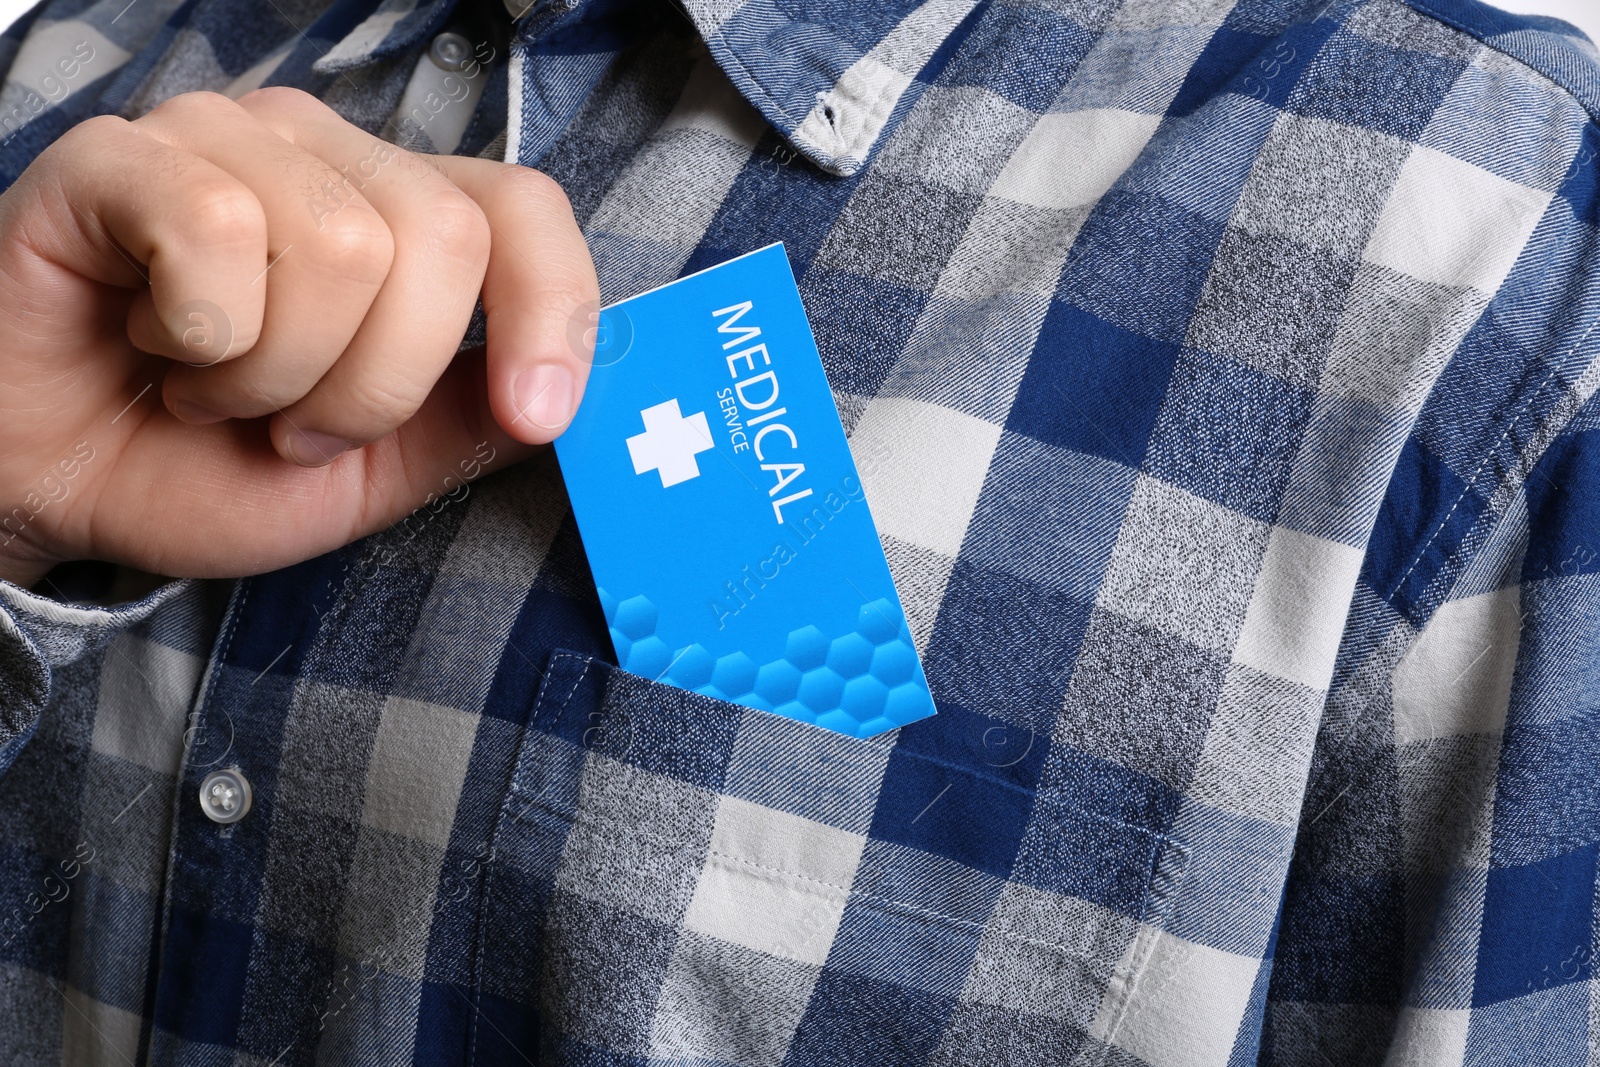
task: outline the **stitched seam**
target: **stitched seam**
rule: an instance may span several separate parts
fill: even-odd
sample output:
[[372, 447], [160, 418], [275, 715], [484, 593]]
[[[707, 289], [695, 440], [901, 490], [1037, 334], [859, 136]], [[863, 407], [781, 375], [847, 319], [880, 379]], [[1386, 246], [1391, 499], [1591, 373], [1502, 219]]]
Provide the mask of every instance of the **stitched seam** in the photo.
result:
[[[1141, 928], [1135, 934], [1134, 944], [1144, 937], [1148, 942], [1134, 958], [1125, 972], [1114, 969], [1107, 988], [1122, 979], [1107, 1026], [1103, 1049], [1094, 1062], [1103, 1064], [1109, 1055], [1109, 1050], [1125, 1021], [1135, 993], [1147, 971], [1150, 957], [1154, 949], [1154, 933], [1146, 938], [1145, 929], [1163, 931], [1178, 889], [1188, 874], [1190, 852], [1179, 840], [1162, 835], [1154, 835], [1157, 839], [1150, 858], [1148, 883], [1143, 899], [1144, 906], [1140, 918]], [[1163, 879], [1163, 869], [1167, 867], [1172, 868]], [[1159, 891], [1160, 901], [1153, 900]], [[1161, 848], [1163, 842], [1170, 847]]]
[[558, 704], [547, 707], [545, 702], [540, 699], [542, 692], [535, 695], [535, 710], [529, 721], [529, 728], [536, 724], [542, 725], [561, 717], [567, 709], [578, 688], [582, 683], [596, 661], [592, 657], [582, 656], [566, 652], [556, 652], [550, 659], [548, 665], [552, 671], [559, 661], [579, 660], [583, 662], [583, 669], [573, 681], [569, 689]]
[[[492, 894], [496, 864], [489, 862], [485, 868], [474, 937], [476, 957], [473, 970], [473, 1009], [469, 1028], [468, 1065], [476, 1064], [477, 1039], [480, 1032], [477, 999], [481, 992], [483, 947], [481, 940], [486, 927], [487, 911]], [[501, 829], [507, 820], [512, 798], [528, 795], [516, 780], [517, 766], [527, 743], [525, 739], [517, 745], [509, 784], [491, 830], [489, 855], [492, 859], [496, 855]], [[556, 715], [563, 713], [595, 661], [591, 658], [579, 657], [566, 653], [559, 653], [551, 658], [551, 667], [559, 659], [585, 658], [584, 667], [562, 699]], [[545, 808], [555, 814], [562, 813], [535, 796], [529, 803]], [[536, 709], [530, 725], [541, 720], [538, 695], [535, 695]]]
[[[964, 919], [901, 901], [731, 855], [707, 847], [708, 855], [798, 881], [811, 883], [843, 894], [848, 897], [866, 899], [885, 906], [910, 912], [950, 924], [991, 933], [986, 924]], [[586, 811], [572, 812], [558, 808], [536, 797], [529, 802], [551, 813], [571, 820], [574, 824], [590, 828], [627, 830], [639, 836], [646, 836], [679, 853], [692, 853], [696, 850], [691, 843], [652, 833], [640, 834], [637, 828], [616, 819]], [[1068, 957], [1104, 961], [1099, 957], [1062, 944], [1045, 941], [1002, 929], [994, 929], [994, 933], [1007, 940], [1028, 943]], [[1147, 879], [1144, 884], [1147, 892], [1152, 882]], [[1131, 917], [1131, 921], [1142, 922], [1140, 917]]]
[[[869, 900], [894, 909], [905, 911], [952, 925], [990, 932], [987, 925], [865, 891], [847, 887], [776, 867], [720, 852], [714, 849], [707, 849], [708, 855], [798, 881], [807, 882], [835, 890], [849, 897]], [[1073, 958], [1100, 959], [1092, 955], [1063, 945], [997, 929], [996, 934], [1009, 940], [1031, 944]]]
[[578, 676], [573, 682], [566, 695], [562, 700], [559, 711], [565, 713], [578, 687], [586, 677], [594, 662], [592, 658], [585, 662], [582, 670]]
[[[613, 666], [612, 671], [630, 680], [637, 680], [665, 690], [664, 696], [681, 701], [686, 697], [702, 699], [728, 705], [731, 713], [752, 713], [814, 730], [821, 730], [825, 728], [764, 709], [758, 708], [691, 690], [685, 690], [629, 671], [619, 666]], [[894, 752], [897, 744], [888, 744], [871, 737], [864, 738], [843, 735], [863, 748], [882, 753]], [[943, 759], [920, 753], [904, 754], [944, 768], [964, 772], [970, 769]], [[976, 775], [980, 780], [1026, 793], [1021, 786], [987, 775]], [[562, 658], [584, 659], [591, 665], [601, 661], [571, 653], [562, 653]], [[631, 720], [635, 717], [618, 709], [613, 713]]]
[[1592, 120], [1600, 122], [1600, 107], [1593, 107], [1573, 90], [1544, 71], [1534, 66], [1525, 58], [1494, 44], [1469, 26], [1444, 13], [1434, 10], [1426, 0], [1400, 0], [1412, 9], [1449, 27], [1476, 41], [1483, 47], [1507, 57], [1526, 70], [1538, 76], [1561, 91], [1579, 105]]
[[[1410, 565], [1384, 599], [1392, 599], [1405, 584], [1428, 550], [1448, 526], [1449, 521], [1467, 495], [1477, 487], [1477, 479], [1489, 462], [1498, 452], [1500, 446], [1518, 426], [1529, 412], [1534, 402], [1557, 376], [1559, 366], [1580, 349], [1600, 325], [1600, 316], [1591, 325], [1561, 358], [1551, 365], [1546, 376], [1524, 401], [1518, 412], [1506, 426], [1497, 440], [1486, 452], [1468, 479], [1463, 489], [1434, 532], [1421, 547]], [[1450, 554], [1446, 562], [1454, 562], [1460, 552]], [[1518, 460], [1523, 461], [1519, 453]]]
[[[172, 894], [172, 886], [176, 876], [175, 858], [179, 836], [174, 832], [167, 851], [164, 875], [158, 899], [160, 919], [157, 935], [156, 974], [158, 988], [170, 929]], [[238, 605], [231, 605], [231, 614], [226, 619], [226, 628], [218, 654], [210, 663], [225, 663], [253, 586], [253, 577], [239, 579]], [[176, 787], [170, 801], [174, 829], [177, 825], [183, 792], [181, 785], [184, 773], [188, 768], [190, 753], [186, 741], [178, 771]], [[203, 705], [209, 704], [219, 684], [219, 671], [213, 671], [205, 692], [196, 698]], [[146, 1056], [154, 1046], [154, 1032], [142, 1051]]]
[[[1596, 318], [1578, 340], [1554, 364], [1541, 354], [1534, 357], [1538, 362], [1549, 366], [1548, 374], [1530, 394], [1517, 414], [1482, 458], [1439, 526], [1422, 546], [1410, 565], [1385, 598], [1392, 599], [1405, 584], [1428, 550], [1444, 531], [1449, 521], [1469, 492], [1476, 488], [1477, 479], [1499, 448], [1528, 412], [1533, 402], [1558, 374], [1560, 365], [1577, 352], [1600, 325], [1600, 318]], [[1590, 124], [1600, 123], [1600, 109], [1592, 108], [1573, 90], [1531, 64], [1524, 58], [1492, 43], [1466, 25], [1432, 8], [1426, 0], [1399, 0], [1408, 7], [1476, 41], [1481, 46], [1504, 56], [1525, 70], [1555, 87], [1579, 106], [1590, 119]], [[1447, 555], [1446, 566], [1456, 563], [1463, 552], [1459, 549]], [[1526, 252], [1531, 239], [1523, 245], [1522, 254]], [[1516, 458], [1523, 463], [1520, 452]]]

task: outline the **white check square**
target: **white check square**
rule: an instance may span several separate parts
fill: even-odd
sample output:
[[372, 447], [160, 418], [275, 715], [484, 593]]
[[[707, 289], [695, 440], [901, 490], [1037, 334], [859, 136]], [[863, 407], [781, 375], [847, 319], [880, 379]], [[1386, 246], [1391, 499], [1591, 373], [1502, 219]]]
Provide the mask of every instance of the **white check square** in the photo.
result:
[[720, 801], [707, 858], [683, 922], [686, 928], [771, 955], [819, 965], [826, 960], [846, 904], [850, 886], [867, 838], [725, 795]]
[[1497, 291], [1511, 270], [1553, 198], [1552, 194], [1524, 187], [1438, 151], [1418, 145], [1405, 164], [1367, 246], [1365, 260], [1443, 286], [1469, 285], [1489, 295]]

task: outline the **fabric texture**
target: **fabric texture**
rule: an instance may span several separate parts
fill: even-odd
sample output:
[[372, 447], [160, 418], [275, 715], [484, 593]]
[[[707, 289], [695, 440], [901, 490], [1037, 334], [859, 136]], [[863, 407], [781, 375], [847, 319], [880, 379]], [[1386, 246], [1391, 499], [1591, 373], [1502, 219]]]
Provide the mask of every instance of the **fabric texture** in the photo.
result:
[[[51, 0], [0, 39], [0, 182], [89, 114], [137, 115], [177, 92], [297, 84], [380, 136], [431, 34], [453, 28], [495, 52], [490, 83], [458, 149], [543, 168], [566, 187], [611, 301], [780, 239], [790, 257], [940, 713], [870, 741], [676, 690], [618, 670], [554, 461], [547, 455], [484, 479], [371, 538], [284, 571], [227, 583], [187, 581], [102, 607], [0, 584], [0, 998], [0, 1062], [34, 1064], [1080, 1065], [1123, 1066], [1600, 1064], [1600, 784], [1600, 361], [1600, 55], [1570, 28], [1457, 0], [687, 0], [546, 0], [520, 15], [443, 0]], [[254, 808], [228, 827], [202, 815], [200, 781], [223, 766], [249, 777]]]

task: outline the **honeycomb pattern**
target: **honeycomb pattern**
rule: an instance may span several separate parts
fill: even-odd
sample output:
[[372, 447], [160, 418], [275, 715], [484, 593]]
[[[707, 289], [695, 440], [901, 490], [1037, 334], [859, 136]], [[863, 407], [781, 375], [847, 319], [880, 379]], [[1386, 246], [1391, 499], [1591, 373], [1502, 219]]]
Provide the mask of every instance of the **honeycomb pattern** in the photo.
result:
[[648, 597], [634, 596], [619, 601], [600, 589], [600, 597], [620, 665], [629, 672], [709, 696], [780, 714], [853, 736], [868, 737], [933, 713], [932, 699], [918, 669], [915, 651], [898, 605], [885, 597], [860, 608], [856, 630], [831, 638], [812, 624], [789, 633], [783, 658], [759, 665], [742, 651], [716, 658], [698, 643], [673, 651], [656, 633], [660, 613]]

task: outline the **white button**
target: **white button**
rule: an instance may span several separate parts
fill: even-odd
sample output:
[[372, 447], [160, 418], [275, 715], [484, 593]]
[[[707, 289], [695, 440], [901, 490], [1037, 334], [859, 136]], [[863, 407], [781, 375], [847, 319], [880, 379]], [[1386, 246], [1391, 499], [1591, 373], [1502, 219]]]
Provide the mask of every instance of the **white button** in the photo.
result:
[[436, 36], [431, 43], [428, 57], [441, 69], [449, 71], [462, 71], [472, 57], [472, 43], [462, 34], [451, 32], [443, 32]]
[[252, 801], [252, 790], [249, 782], [238, 768], [227, 768], [209, 773], [201, 783], [199, 797], [202, 810], [209, 819], [220, 824], [231, 824], [240, 820], [249, 812]]
[[453, 152], [460, 143], [474, 115], [488, 80], [488, 64], [495, 57], [486, 44], [475, 50], [468, 38], [458, 33], [446, 32], [435, 37], [425, 57], [417, 60], [400, 101], [390, 120], [394, 130], [394, 142], [404, 148], [446, 154]]

